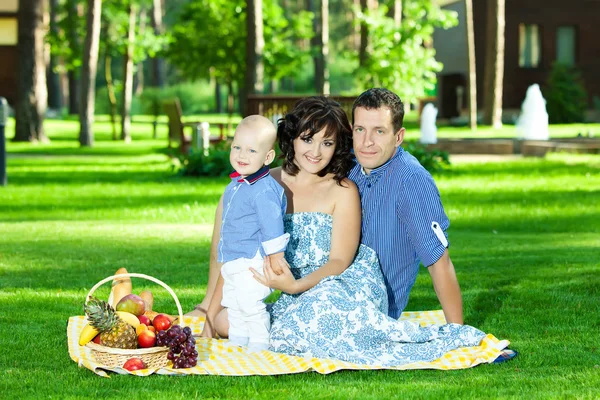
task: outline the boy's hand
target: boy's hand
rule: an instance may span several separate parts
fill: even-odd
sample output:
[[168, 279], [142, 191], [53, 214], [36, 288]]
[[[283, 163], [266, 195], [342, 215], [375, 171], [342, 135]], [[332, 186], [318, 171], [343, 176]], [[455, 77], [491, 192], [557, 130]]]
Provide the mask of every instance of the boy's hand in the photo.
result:
[[284, 252], [280, 252], [268, 256], [271, 267], [271, 268], [276, 275], [280, 275], [284, 272], [280, 265], [280, 260], [284, 260]]

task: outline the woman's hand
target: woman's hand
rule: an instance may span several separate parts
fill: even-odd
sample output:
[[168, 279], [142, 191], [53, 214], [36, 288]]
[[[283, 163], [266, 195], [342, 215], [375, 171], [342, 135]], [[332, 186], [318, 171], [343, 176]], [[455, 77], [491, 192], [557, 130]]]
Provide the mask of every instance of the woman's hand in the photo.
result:
[[278, 262], [282, 272], [279, 275], [275, 273], [268, 256], [264, 258], [263, 271], [264, 275], [260, 273], [253, 268], [249, 268], [253, 274], [255, 279], [262, 284], [273, 289], [277, 289], [289, 294], [295, 294], [299, 292], [298, 286], [298, 282], [294, 277], [291, 272], [289, 265], [285, 259], [282, 259]]
[[203, 329], [200, 335], [200, 337], [205, 338], [215, 338], [216, 334], [215, 330], [211, 321], [212, 320], [207, 317], [206, 318]]

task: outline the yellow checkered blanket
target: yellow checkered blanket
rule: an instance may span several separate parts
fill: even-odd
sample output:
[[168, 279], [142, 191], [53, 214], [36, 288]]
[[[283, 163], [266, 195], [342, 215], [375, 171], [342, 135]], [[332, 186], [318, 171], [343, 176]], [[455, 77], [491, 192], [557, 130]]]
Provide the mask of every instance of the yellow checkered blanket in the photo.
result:
[[[323, 374], [331, 373], [342, 369], [357, 370], [390, 369], [397, 370], [420, 369], [440, 369], [444, 370], [469, 368], [480, 364], [493, 362], [510, 343], [506, 340], [499, 340], [489, 333], [478, 346], [453, 350], [433, 362], [418, 362], [392, 367], [362, 365], [331, 359], [306, 358], [265, 351], [250, 354], [245, 349], [229, 345], [227, 340], [197, 338], [198, 366], [187, 369], [174, 369], [169, 367], [129, 371], [119, 367], [111, 368], [98, 364], [94, 358], [89, 348], [78, 344], [79, 333], [86, 323], [83, 316], [69, 317], [67, 329], [69, 355], [79, 366], [87, 368], [99, 375], [107, 377], [107, 370], [122, 374], [145, 376], [152, 374], [179, 375], [195, 374], [200, 375], [229, 375], [233, 376], [256, 375], [277, 375], [313, 371]], [[404, 312], [400, 319], [404, 320], [408, 319], [418, 322], [423, 326], [435, 324], [440, 325], [445, 323], [443, 311]], [[204, 322], [203, 318], [185, 317], [182, 325], [190, 327], [195, 335], [201, 333]]]

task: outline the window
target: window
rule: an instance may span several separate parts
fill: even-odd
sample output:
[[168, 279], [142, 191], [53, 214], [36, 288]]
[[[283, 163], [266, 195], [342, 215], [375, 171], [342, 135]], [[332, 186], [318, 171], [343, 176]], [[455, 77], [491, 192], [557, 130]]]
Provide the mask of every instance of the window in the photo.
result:
[[519, 24], [519, 66], [523, 68], [536, 68], [539, 66], [541, 59], [541, 39], [538, 25], [532, 24]]
[[18, 0], [0, 0], [0, 12], [4, 12], [15, 13], [18, 11]]
[[571, 26], [562, 26], [557, 29], [556, 38], [556, 62], [569, 66], [575, 66], [576, 34], [575, 27]]
[[5, 45], [16, 45], [18, 40], [18, 36], [17, 19], [15, 18], [0, 18], [0, 46]]

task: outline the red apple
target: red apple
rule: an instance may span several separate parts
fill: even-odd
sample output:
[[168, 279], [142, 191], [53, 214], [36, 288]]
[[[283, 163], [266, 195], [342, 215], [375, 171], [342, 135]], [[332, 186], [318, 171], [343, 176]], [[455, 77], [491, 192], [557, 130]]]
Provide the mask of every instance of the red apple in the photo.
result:
[[158, 331], [164, 330], [168, 330], [171, 325], [171, 321], [169, 317], [167, 315], [163, 314], [159, 314], [154, 317], [154, 318], [152, 322], [153, 325], [156, 329]]
[[147, 326], [151, 326], [152, 323], [149, 318], [145, 315], [142, 315], [138, 316], [138, 318], [141, 324], [143, 324]]
[[145, 348], [153, 347], [155, 345], [156, 341], [156, 334], [153, 332], [149, 330], [143, 330], [138, 337], [138, 343], [140, 347]]
[[144, 300], [140, 297], [134, 294], [130, 294], [125, 296], [119, 301], [115, 307], [116, 311], [123, 311], [128, 312], [137, 316], [144, 314], [145, 310], [145, 304]]
[[136, 357], [128, 359], [125, 363], [124, 362], [123, 368], [129, 370], [127, 371], [132, 371], [139, 370], [147, 368], [146, 367], [145, 363], [139, 358], [134, 358]]
[[101, 344], [100, 341], [100, 334], [96, 335], [93, 339], [93, 342], [100, 345]]

